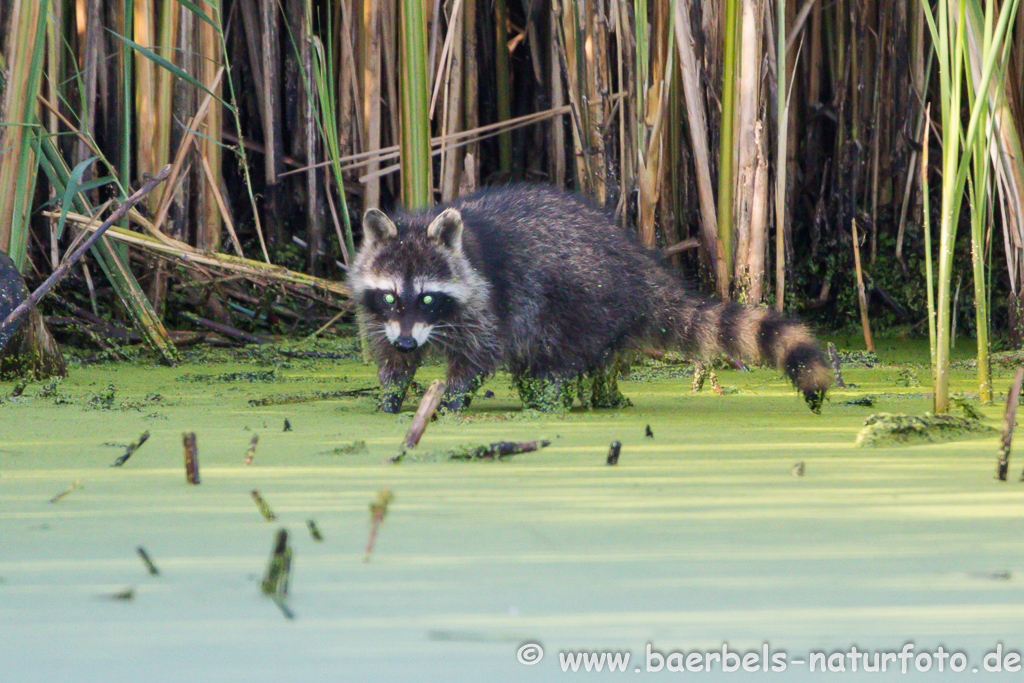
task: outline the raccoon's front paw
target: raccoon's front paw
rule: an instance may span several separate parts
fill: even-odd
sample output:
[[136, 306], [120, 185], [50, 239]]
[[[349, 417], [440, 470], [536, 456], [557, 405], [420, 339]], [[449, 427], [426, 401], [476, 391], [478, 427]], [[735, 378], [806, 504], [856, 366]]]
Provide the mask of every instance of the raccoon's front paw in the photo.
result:
[[816, 414], [820, 414], [824, 402], [826, 398], [826, 391], [823, 389], [818, 389], [816, 390], [804, 390], [803, 393], [805, 400], [812, 412]]
[[462, 395], [449, 399], [446, 397], [442, 401], [441, 407], [443, 413], [456, 413], [469, 408], [472, 397], [467, 395]]
[[391, 414], [395, 414], [399, 413], [402, 407], [404, 399], [403, 395], [394, 391], [382, 390], [380, 397], [380, 407], [383, 412]]

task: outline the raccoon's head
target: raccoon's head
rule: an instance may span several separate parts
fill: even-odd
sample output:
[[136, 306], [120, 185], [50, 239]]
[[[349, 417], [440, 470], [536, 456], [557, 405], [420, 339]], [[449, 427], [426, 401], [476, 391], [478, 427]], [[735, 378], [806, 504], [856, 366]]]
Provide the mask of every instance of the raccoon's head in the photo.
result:
[[458, 210], [448, 208], [444, 210], [424, 228], [423, 221], [412, 217], [400, 227], [383, 213], [375, 209], [368, 209], [363, 220], [364, 241], [354, 260], [350, 280], [365, 321], [372, 327], [371, 332], [381, 334], [399, 351], [412, 352], [426, 344], [433, 334], [439, 337], [452, 330], [464, 312], [478, 307], [480, 295], [486, 297], [486, 283], [482, 283], [463, 253], [463, 222]]

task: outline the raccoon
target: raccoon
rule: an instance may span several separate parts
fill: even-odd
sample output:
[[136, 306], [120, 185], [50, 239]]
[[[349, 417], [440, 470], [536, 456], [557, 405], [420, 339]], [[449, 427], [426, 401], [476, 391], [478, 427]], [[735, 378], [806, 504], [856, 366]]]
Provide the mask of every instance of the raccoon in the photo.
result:
[[689, 291], [677, 276], [617, 225], [609, 212], [575, 194], [541, 186], [515, 185], [481, 192], [423, 212], [396, 214], [393, 220], [375, 208], [365, 212], [363, 241], [350, 269], [350, 284], [371, 349], [378, 363], [383, 411], [397, 413], [428, 347], [438, 347], [447, 358], [447, 389], [442, 403], [453, 412], [467, 407], [483, 380], [504, 365], [511, 372], [524, 406], [548, 410], [570, 407], [575, 399], [595, 407], [615, 407], [629, 403], [617, 387], [620, 354], [649, 345], [705, 358], [726, 354], [753, 363], [768, 362], [784, 371], [817, 413], [832, 378], [817, 341], [804, 325], [764, 308], [710, 300]]

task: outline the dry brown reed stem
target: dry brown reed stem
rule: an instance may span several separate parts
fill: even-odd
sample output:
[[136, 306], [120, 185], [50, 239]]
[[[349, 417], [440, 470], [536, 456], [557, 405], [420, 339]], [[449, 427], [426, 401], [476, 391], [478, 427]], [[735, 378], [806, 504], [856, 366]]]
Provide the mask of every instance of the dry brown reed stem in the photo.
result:
[[[570, 106], [565, 106], [559, 111], [549, 110], [535, 114], [529, 114], [497, 124], [482, 127], [477, 130], [490, 129], [487, 133], [472, 135], [467, 135], [466, 131], [442, 138], [433, 138], [431, 156], [437, 156], [441, 154], [442, 150], [441, 146], [444, 140], [458, 140], [447, 146], [448, 151], [458, 148], [475, 144], [483, 140], [501, 135], [516, 128], [522, 127], [543, 121], [553, 117], [570, 113]], [[374, 173], [368, 173], [359, 177], [359, 181], [363, 183], [400, 170], [400, 164], [395, 164], [382, 168]], [[389, 150], [386, 155], [381, 155], [380, 160], [398, 158], [400, 153]], [[357, 164], [342, 169], [346, 170], [358, 167], [363, 164]]]
[[[760, 62], [762, 49], [760, 25], [763, 21], [761, 10], [763, 6], [758, 0], [743, 0], [740, 20], [741, 52], [739, 62], [739, 78], [736, 91], [737, 105], [734, 151], [736, 162], [734, 172], [738, 175], [734, 185], [733, 212], [734, 220], [732, 241], [735, 248], [734, 279], [738, 287], [751, 303], [758, 303], [750, 291], [750, 282], [753, 276], [749, 269], [754, 238], [752, 234], [754, 213], [759, 210], [755, 205], [755, 175], [763, 156], [757, 142], [759, 128], [758, 113], [761, 98], [760, 83]], [[763, 230], [765, 226], [763, 221], [759, 227]]]
[[[381, 96], [381, 86], [380, 79], [382, 66], [381, 59], [381, 0], [362, 0], [361, 23], [359, 29], [360, 34], [362, 67], [362, 111], [363, 149], [373, 150], [380, 148], [383, 129], [380, 104]], [[380, 203], [381, 186], [379, 180], [373, 180], [365, 184], [364, 195], [364, 208], [377, 207]], [[367, 168], [371, 172], [377, 170], [377, 161], [371, 161]]]
[[[445, 135], [457, 132], [463, 127], [463, 57], [463, 0], [453, 0], [448, 32], [443, 52], [449, 55], [446, 60], [442, 54], [443, 63], [447, 63], [447, 68], [439, 71], [436, 86], [440, 85], [442, 76], [444, 81], [445, 105], [442, 112], [441, 129]], [[447, 149], [442, 145], [440, 186], [442, 201], [451, 201], [459, 195], [464, 155], [455, 149]], [[434, 97], [435, 99], [439, 90], [435, 86]], [[431, 112], [435, 102], [431, 101]]]
[[860, 248], [856, 218], [851, 221], [851, 231], [853, 244], [855, 265], [860, 312], [862, 325], [866, 348], [872, 354], [875, 350], [872, 338], [868, 313], [866, 293], [861, 263]]
[[184, 464], [186, 476], [186, 481], [190, 484], [196, 485], [200, 484], [197, 442], [196, 435], [194, 432], [182, 433], [183, 446]]
[[143, 546], [137, 546], [137, 552], [147, 569], [148, 573], [151, 575], [159, 575], [160, 572]]
[[[242, 253], [238, 246], [228, 212], [220, 192], [220, 172], [223, 162], [223, 152], [221, 144], [223, 128], [223, 110], [219, 105], [209, 111], [205, 120], [204, 137], [196, 142], [198, 153], [207, 182], [198, 192], [197, 229], [196, 246], [204, 250], [219, 251], [221, 247], [221, 218], [228, 229], [240, 257]], [[196, 21], [196, 30], [200, 47], [197, 70], [200, 83], [213, 83], [222, 68], [223, 55], [219, 32], [211, 25], [204, 21]], [[222, 96], [223, 89], [216, 86], [210, 89], [218, 97]], [[218, 169], [214, 174], [210, 169]]]
[[[185, 133], [174, 159], [172, 166], [172, 172], [167, 185], [161, 196], [153, 223], [157, 230], [161, 229], [169, 211], [175, 192], [175, 186], [199, 124], [204, 121], [214, 96], [208, 92], [186, 127]], [[211, 85], [211, 91], [216, 89], [219, 85], [225, 69], [221, 67], [218, 71]]]
[[251, 490], [251, 495], [259, 511], [266, 521], [276, 521], [276, 516], [271, 509], [268, 504], [256, 488]]
[[390, 503], [394, 500], [394, 494], [390, 488], [386, 487], [379, 491], [375, 500], [370, 503], [371, 521], [371, 526], [368, 539], [363, 558], [363, 562], [368, 562], [375, 544], [380, 525], [388, 511]]
[[[450, 148], [468, 146], [508, 131], [542, 122], [571, 113], [571, 108], [568, 104], [496, 123], [459, 131], [431, 138], [431, 147], [435, 156], [439, 154], [442, 147]], [[339, 158], [343, 171], [358, 169], [368, 167], [372, 164], [399, 158], [399, 146], [392, 145], [369, 151], [351, 154]], [[370, 172], [360, 177], [361, 183], [398, 170], [396, 165], [375, 174]], [[299, 166], [281, 174], [282, 178], [291, 175], [308, 171], [311, 166]], [[624, 98], [627, 94], [619, 92], [609, 96], [612, 101]], [[330, 160], [313, 164], [311, 168], [321, 168], [330, 165]], [[262, 147], [246, 142], [247, 146], [258, 150]]]
[[1007, 477], [1012, 441], [1015, 426], [1017, 409], [1019, 404], [1021, 388], [1024, 381], [1024, 368], [1018, 368], [1015, 377], [1008, 394], [1004, 417], [1003, 429], [997, 463], [996, 476], [998, 480], [1005, 481]]
[[195, 146], [207, 184], [208, 191], [216, 203], [220, 211], [220, 218], [223, 218], [223, 222], [238, 256], [245, 256], [236, 233], [233, 222], [230, 217], [230, 212], [224, 201], [217, 177], [214, 173], [200, 145], [198, 140], [193, 139]]
[[[102, 153], [91, 136], [85, 134], [59, 111], [56, 106], [41, 95], [37, 95], [37, 101], [59, 119], [61, 123], [65, 125], [71, 133], [77, 137], [89, 147], [89, 149], [94, 155], [102, 157]], [[117, 170], [113, 165], [109, 170], [116, 174]]]
[[649, 87], [645, 88], [645, 84], [638, 84], [637, 103], [641, 110], [637, 113], [642, 123], [638, 135], [637, 184], [639, 189], [638, 206], [638, 228], [641, 240], [649, 248], [656, 247], [656, 210], [661, 198], [667, 167], [671, 157], [666, 147], [667, 143], [665, 125], [668, 118], [670, 87], [674, 74], [675, 60], [669, 51], [668, 35], [662, 36], [663, 31], [667, 26], [657, 20], [658, 8], [666, 16], [669, 10], [659, 1], [654, 7], [656, 16], [652, 21], [652, 34], [650, 42], [654, 46], [651, 56]]
[[448, 22], [448, 28], [439, 60], [439, 65], [435, 77], [428, 109], [430, 119], [434, 118], [437, 99], [443, 84], [447, 79], [446, 75], [450, 73], [452, 61], [461, 61], [453, 56], [453, 42], [457, 34], [461, 32], [461, 25], [458, 20], [464, 0], [454, 0]]
[[403, 450], [416, 447], [435, 413], [445, 390], [445, 381], [436, 378], [429, 386], [423, 397], [413, 418], [402, 445]]
[[[106, 232], [107, 236], [118, 241], [147, 250], [186, 267], [204, 266], [217, 268], [241, 275], [256, 282], [279, 282], [322, 291], [342, 297], [349, 296], [349, 289], [341, 283], [300, 273], [264, 262], [223, 254], [203, 253], [183, 242], [178, 241], [165, 235], [151, 237], [138, 233], [113, 227]], [[80, 214], [68, 213], [67, 219], [87, 230], [94, 230], [98, 227], [96, 221]], [[48, 217], [60, 216], [58, 212], [43, 212]]]
[[722, 271], [724, 265], [718, 257], [717, 249], [718, 231], [717, 211], [711, 174], [711, 164], [706, 117], [701, 85], [701, 65], [694, 48], [694, 40], [689, 15], [689, 1], [678, 0], [673, 6], [673, 17], [676, 36], [675, 44], [679, 55], [684, 97], [691, 142], [693, 148], [700, 214], [700, 231], [711, 270], [719, 283], [727, 280], [728, 274]]
[[765, 255], [767, 243], [768, 172], [768, 157], [764, 138], [762, 121], [757, 121], [755, 129], [755, 147], [757, 151], [756, 164], [754, 171], [749, 232], [749, 249], [746, 257], [747, 265], [746, 275], [749, 282], [748, 303], [759, 304], [763, 297]]
[[67, 488], [52, 497], [49, 501], [51, 503], [56, 503], [76, 489], [83, 487], [85, 479], [78, 479], [70, 484]]
[[147, 429], [138, 439], [127, 446], [125, 452], [115, 460], [111, 467], [122, 467], [138, 448], [140, 448], [150, 437], [150, 433]]

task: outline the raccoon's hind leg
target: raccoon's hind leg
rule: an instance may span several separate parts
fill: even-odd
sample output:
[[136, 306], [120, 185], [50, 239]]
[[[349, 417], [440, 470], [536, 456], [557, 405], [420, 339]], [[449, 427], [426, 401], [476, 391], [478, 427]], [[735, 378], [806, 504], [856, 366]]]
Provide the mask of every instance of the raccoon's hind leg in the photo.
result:
[[523, 407], [547, 412], [566, 411], [570, 409], [579, 389], [578, 376], [565, 373], [551, 373], [546, 375], [536, 376], [524, 372], [520, 373], [513, 371], [513, 381], [520, 396]]

